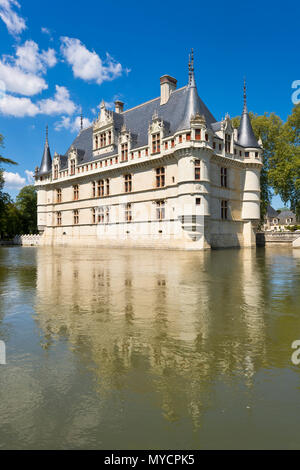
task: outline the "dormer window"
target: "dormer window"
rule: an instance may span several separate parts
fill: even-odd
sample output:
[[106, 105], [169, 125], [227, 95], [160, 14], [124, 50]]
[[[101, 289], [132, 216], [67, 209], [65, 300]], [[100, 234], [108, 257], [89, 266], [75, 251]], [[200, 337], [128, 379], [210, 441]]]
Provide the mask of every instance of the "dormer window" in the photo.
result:
[[199, 140], [197, 141], [201, 140], [201, 129], [195, 129], [195, 140]]
[[73, 175], [75, 175], [75, 160], [71, 160], [70, 167], [70, 173], [71, 177]]
[[128, 143], [125, 143], [121, 145], [121, 161], [127, 161], [128, 159]]
[[230, 153], [231, 149], [231, 138], [230, 134], [225, 134], [225, 151], [226, 153]]
[[161, 152], [160, 151], [160, 133], [157, 133], [152, 135], [152, 152], [153, 154]]
[[54, 179], [57, 179], [58, 177], [58, 165], [56, 165], [58, 164], [54, 165]]

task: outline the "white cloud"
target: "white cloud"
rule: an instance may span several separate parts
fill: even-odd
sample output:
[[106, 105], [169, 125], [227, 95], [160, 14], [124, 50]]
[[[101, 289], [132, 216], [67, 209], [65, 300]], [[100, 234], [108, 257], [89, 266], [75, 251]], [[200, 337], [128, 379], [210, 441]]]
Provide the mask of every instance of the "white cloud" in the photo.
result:
[[7, 27], [9, 33], [13, 35], [19, 35], [22, 31], [26, 29], [26, 24], [24, 19], [14, 11], [14, 7], [20, 8], [20, 4], [15, 0], [0, 0], [0, 17]]
[[16, 117], [33, 117], [39, 114], [54, 115], [66, 114], [71, 115], [77, 110], [77, 107], [70, 97], [69, 91], [64, 87], [56, 85], [56, 92], [53, 98], [44, 99], [33, 103], [30, 98], [20, 97], [16, 97], [9, 94], [4, 94], [2, 98], [0, 98], [0, 114]]
[[4, 171], [3, 175], [4, 177], [5, 183], [5, 187], [9, 189], [19, 189], [25, 186], [27, 180], [18, 173], [8, 172]]
[[50, 36], [51, 34], [50, 29], [45, 27], [41, 27], [41, 32], [45, 34]]
[[120, 76], [123, 71], [122, 65], [114, 60], [109, 54], [106, 54], [106, 58], [103, 62], [95, 51], [89, 51], [86, 47], [79, 39], [66, 37], [62, 37], [61, 40], [62, 44], [61, 47], [61, 51], [68, 64], [72, 66], [74, 77], [89, 81], [93, 81], [100, 85], [104, 81], [110, 81]]
[[25, 96], [32, 96], [39, 93], [48, 88], [47, 83], [41, 75], [46, 73], [47, 69], [56, 65], [57, 61], [56, 54], [54, 49], [42, 50], [40, 53], [38, 44], [31, 40], [27, 40], [24, 44], [17, 47], [15, 57], [9, 56], [3, 56], [0, 60], [0, 79], [4, 84], [7, 91], [12, 93], [16, 93]]
[[52, 67], [56, 65], [57, 62], [55, 50], [53, 49], [43, 50], [40, 54], [38, 44], [31, 40], [27, 40], [22, 46], [18, 46], [16, 52], [16, 56], [15, 65], [23, 70], [23, 71], [33, 73], [33, 74], [40, 73], [45, 73], [48, 67]]
[[0, 80], [2, 80], [6, 86], [7, 91], [27, 96], [32, 96], [39, 93], [44, 90], [48, 88], [48, 86], [44, 79], [32, 73], [28, 73], [21, 70], [19, 67], [11, 65], [4, 63], [0, 58]]
[[56, 85], [56, 92], [54, 98], [42, 100], [38, 103], [40, 108], [40, 113], [50, 115], [65, 114], [72, 115], [76, 111], [77, 107], [74, 102], [70, 100], [70, 95], [68, 89], [62, 86]]
[[25, 171], [25, 172], [27, 179], [28, 184], [33, 184], [34, 182], [34, 173], [32, 171], [26, 170]]
[[[81, 118], [82, 117], [78, 116], [74, 119], [69, 118], [71, 117], [63, 116], [61, 120], [55, 123], [55, 130], [60, 132], [63, 128], [64, 129], [68, 130], [73, 133], [79, 132], [81, 128]], [[92, 123], [88, 118], [83, 118], [83, 128], [85, 128], [89, 127]]]
[[0, 113], [7, 116], [20, 117], [30, 116], [33, 117], [39, 113], [39, 107], [33, 103], [29, 98], [20, 97], [16, 97], [6, 94], [0, 100]]

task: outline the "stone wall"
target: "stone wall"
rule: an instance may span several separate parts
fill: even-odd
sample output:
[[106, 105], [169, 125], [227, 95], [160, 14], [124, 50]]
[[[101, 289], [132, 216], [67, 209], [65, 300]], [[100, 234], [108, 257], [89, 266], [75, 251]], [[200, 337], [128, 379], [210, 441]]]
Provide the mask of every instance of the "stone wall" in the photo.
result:
[[13, 241], [14, 246], [15, 245], [28, 246], [36, 246], [40, 245], [41, 236], [39, 235], [23, 235], [19, 236], [16, 236]]
[[300, 233], [298, 232], [279, 232], [273, 231], [275, 232], [260, 232], [256, 234], [256, 241], [258, 246], [262, 246], [266, 244], [275, 243], [284, 243], [291, 244], [297, 239], [300, 237]]

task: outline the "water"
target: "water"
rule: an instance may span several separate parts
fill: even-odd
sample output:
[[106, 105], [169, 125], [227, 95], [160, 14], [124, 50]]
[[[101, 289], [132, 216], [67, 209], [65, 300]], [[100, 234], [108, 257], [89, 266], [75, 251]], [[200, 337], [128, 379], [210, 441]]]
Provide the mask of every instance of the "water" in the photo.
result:
[[281, 448], [300, 449], [300, 367], [292, 364], [292, 342], [300, 337], [300, 251], [280, 247], [254, 250], [226, 250], [201, 253], [80, 248], [6, 248], [0, 248], [0, 339], [6, 342], [7, 365], [0, 365], [0, 449], [180, 449]]

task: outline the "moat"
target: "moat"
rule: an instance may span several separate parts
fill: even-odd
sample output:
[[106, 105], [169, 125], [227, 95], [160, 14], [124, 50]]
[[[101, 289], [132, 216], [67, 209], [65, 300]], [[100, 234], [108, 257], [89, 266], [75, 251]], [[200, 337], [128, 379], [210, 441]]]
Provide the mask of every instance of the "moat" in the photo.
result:
[[204, 252], [157, 251], [79, 248], [0, 247], [0, 339], [6, 343], [6, 365], [0, 365], [0, 449], [206, 449], [255, 448], [300, 449], [300, 365], [293, 365], [291, 344], [300, 337], [300, 250], [275, 246], [266, 248]]

